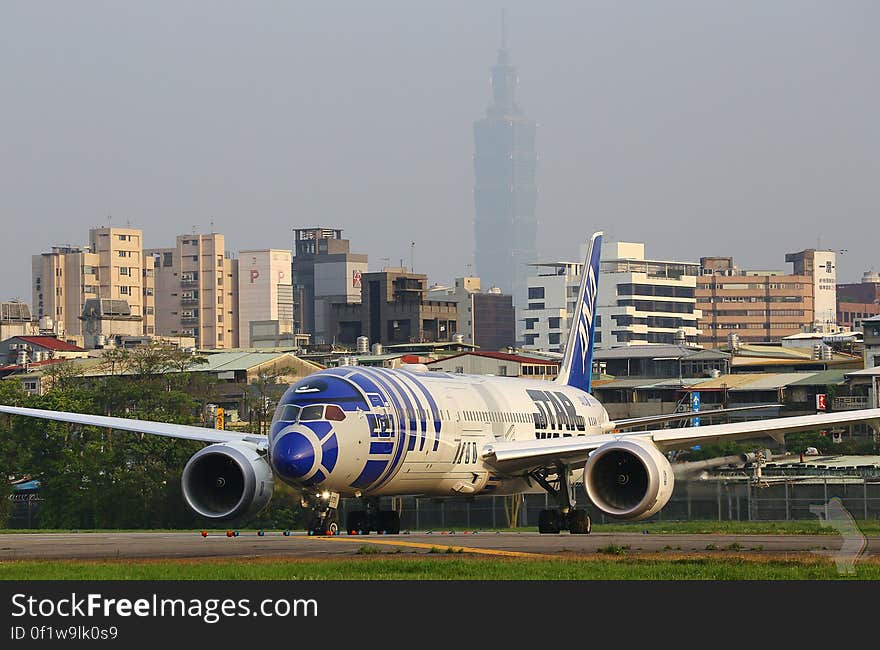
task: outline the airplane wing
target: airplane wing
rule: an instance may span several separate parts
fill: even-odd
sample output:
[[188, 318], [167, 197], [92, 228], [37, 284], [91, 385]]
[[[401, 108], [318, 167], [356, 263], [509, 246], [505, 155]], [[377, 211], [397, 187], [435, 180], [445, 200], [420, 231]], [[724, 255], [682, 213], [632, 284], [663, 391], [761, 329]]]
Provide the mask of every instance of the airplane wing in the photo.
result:
[[680, 420], [691, 419], [699, 417], [705, 418], [737, 412], [770, 408], [777, 408], [784, 405], [775, 403], [720, 409], [712, 409], [700, 411], [691, 411], [633, 418], [616, 420], [610, 423], [616, 429], [625, 429], [640, 426], [648, 426], [657, 423]]
[[26, 416], [85, 425], [116, 429], [182, 439], [211, 443], [242, 441], [254, 443], [261, 447], [265, 447], [267, 443], [266, 437], [262, 435], [239, 433], [209, 428], [115, 417], [74, 413], [0, 405], [0, 413]]
[[695, 427], [686, 427], [648, 431], [538, 440], [493, 442], [483, 446], [482, 455], [487, 463], [506, 473], [519, 473], [560, 463], [576, 467], [583, 466], [591, 452], [607, 443], [619, 440], [640, 440], [653, 443], [662, 451], [715, 441], [763, 437], [768, 436], [780, 441], [788, 433], [862, 422], [868, 422], [880, 428], [880, 409], [864, 409], [844, 412], [781, 418]]

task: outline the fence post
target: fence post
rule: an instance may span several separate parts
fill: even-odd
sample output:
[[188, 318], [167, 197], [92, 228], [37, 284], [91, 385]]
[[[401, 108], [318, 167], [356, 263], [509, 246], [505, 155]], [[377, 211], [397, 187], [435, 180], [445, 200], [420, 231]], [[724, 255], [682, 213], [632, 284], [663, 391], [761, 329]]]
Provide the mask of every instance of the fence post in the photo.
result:
[[747, 503], [748, 517], [748, 521], [752, 521], [752, 487], [751, 483], [747, 483]]
[[828, 520], [828, 500], [827, 481], [827, 477], [823, 477], [823, 482], [824, 504], [824, 516], [826, 523]]
[[790, 512], [789, 489], [789, 483], [787, 478], [784, 483], [785, 489], [785, 503], [786, 517], [786, 521], [790, 520]]
[[863, 504], [864, 520], [867, 521], [868, 519], [868, 487], [867, 476], [863, 476]]
[[721, 491], [721, 487], [720, 480], [716, 480], [716, 489], [717, 509], [717, 513], [718, 521], [722, 521], [722, 508]]

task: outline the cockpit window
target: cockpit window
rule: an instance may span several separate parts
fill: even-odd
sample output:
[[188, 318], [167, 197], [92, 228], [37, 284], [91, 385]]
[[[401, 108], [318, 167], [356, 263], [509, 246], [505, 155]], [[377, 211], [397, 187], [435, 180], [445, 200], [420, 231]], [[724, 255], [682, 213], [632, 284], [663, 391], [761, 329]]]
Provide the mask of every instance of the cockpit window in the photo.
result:
[[339, 406], [330, 404], [332, 405], [327, 405], [325, 415], [325, 419], [332, 421], [341, 421], [345, 419], [345, 413]]
[[296, 421], [301, 409], [298, 405], [290, 404], [280, 405], [276, 412], [275, 421], [293, 422]]
[[311, 405], [303, 408], [300, 414], [299, 421], [313, 421], [322, 419], [324, 407], [323, 405]]

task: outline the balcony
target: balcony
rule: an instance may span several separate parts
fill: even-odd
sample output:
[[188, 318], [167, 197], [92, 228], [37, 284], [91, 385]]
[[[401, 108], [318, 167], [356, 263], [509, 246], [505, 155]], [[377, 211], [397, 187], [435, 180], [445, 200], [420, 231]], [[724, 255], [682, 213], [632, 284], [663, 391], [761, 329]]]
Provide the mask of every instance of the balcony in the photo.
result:
[[195, 297], [186, 297], [181, 299], [181, 305], [186, 306], [197, 306], [199, 303], [199, 298]]

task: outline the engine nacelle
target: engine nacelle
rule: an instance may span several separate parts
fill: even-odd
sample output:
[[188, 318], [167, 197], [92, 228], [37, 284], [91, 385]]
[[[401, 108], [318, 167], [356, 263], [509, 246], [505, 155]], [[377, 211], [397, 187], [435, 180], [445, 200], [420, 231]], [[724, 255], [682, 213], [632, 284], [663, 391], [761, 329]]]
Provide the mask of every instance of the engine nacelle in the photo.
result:
[[256, 513], [265, 507], [273, 494], [274, 476], [268, 460], [258, 452], [254, 445], [241, 442], [208, 445], [192, 456], [185, 467], [182, 476], [182, 488], [184, 497], [189, 507], [201, 516], [218, 521], [237, 518]]
[[620, 519], [635, 520], [647, 518], [659, 511], [670, 499], [674, 485], [674, 476], [670, 463], [653, 443], [634, 440], [619, 440], [602, 445], [590, 455], [584, 470], [584, 485], [588, 496], [594, 505], [608, 515]]

